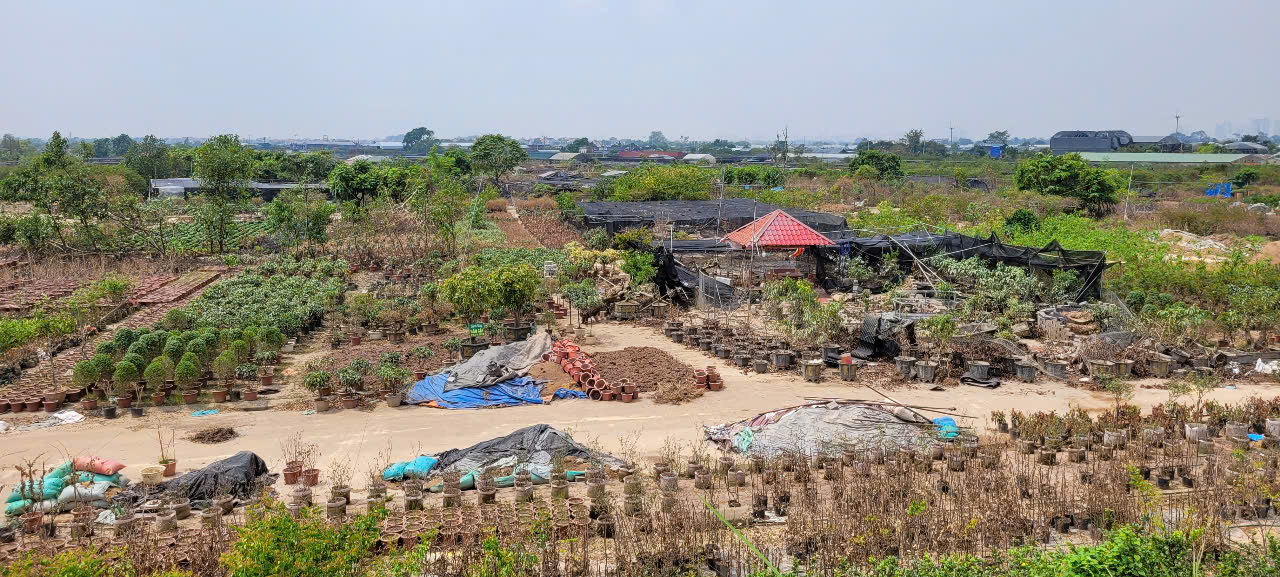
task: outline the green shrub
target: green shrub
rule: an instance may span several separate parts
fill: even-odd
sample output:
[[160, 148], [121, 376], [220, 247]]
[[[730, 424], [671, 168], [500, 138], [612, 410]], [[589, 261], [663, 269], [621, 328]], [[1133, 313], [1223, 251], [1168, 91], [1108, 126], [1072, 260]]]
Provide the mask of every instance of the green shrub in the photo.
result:
[[221, 559], [229, 577], [332, 577], [355, 574], [379, 537], [379, 524], [385, 516], [385, 510], [376, 508], [372, 511], [355, 517], [347, 523], [335, 525], [327, 522], [316, 508], [303, 508], [300, 517], [296, 519], [289, 515], [283, 503], [271, 502], [257, 506], [264, 509], [244, 525], [236, 529], [238, 537]]
[[665, 200], [705, 200], [709, 198], [713, 183], [713, 172], [689, 165], [672, 165], [642, 164], [616, 179], [610, 199], [623, 202]]
[[588, 230], [584, 235], [584, 244], [589, 248], [593, 250], [605, 250], [611, 247], [611, 239], [606, 229], [602, 227], [595, 227]]

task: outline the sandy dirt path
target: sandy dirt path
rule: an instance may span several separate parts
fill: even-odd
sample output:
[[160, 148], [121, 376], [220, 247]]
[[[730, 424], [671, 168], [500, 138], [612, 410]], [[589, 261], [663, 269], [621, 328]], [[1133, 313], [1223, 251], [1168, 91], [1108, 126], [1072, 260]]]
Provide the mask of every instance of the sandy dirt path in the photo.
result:
[[[113, 422], [95, 418], [82, 423], [35, 431], [0, 434], [0, 465], [0, 483], [12, 487], [17, 479], [12, 466], [20, 458], [44, 453], [50, 462], [59, 462], [63, 454], [98, 454], [128, 464], [127, 475], [137, 478], [142, 467], [158, 459], [155, 422], [177, 429], [179, 471], [191, 470], [246, 449], [261, 455], [274, 470], [281, 465], [280, 440], [300, 430], [322, 449], [321, 465], [336, 457], [353, 459], [355, 472], [367, 471], [390, 441], [393, 457], [403, 461], [416, 454], [433, 454], [506, 434], [518, 428], [540, 423], [571, 430], [581, 442], [597, 442], [606, 450], [618, 450], [622, 438], [639, 434], [637, 448], [642, 456], [653, 457], [669, 437], [688, 442], [702, 439], [701, 426], [735, 421], [769, 410], [804, 403], [804, 397], [879, 398], [867, 388], [838, 381], [831, 370], [825, 383], [806, 383], [794, 374], [745, 375], [738, 369], [665, 339], [659, 329], [609, 323], [595, 327], [598, 343], [584, 348], [589, 352], [644, 345], [660, 348], [694, 367], [717, 364], [726, 384], [725, 389], [679, 406], [653, 405], [651, 397], [629, 404], [564, 399], [548, 405], [457, 411], [405, 406], [394, 408], [379, 406], [370, 410], [339, 410], [317, 415], [304, 415], [299, 411], [224, 411], [216, 416], [196, 417], [177, 409], [159, 418], [152, 414], [137, 423], [125, 415]], [[1092, 393], [1047, 380], [1034, 384], [1008, 383], [995, 390], [962, 386], [935, 393], [920, 385], [903, 386], [887, 393], [903, 403], [954, 408], [977, 419], [957, 419], [963, 424], [980, 426], [993, 409], [1062, 410], [1075, 405], [1097, 410], [1107, 409], [1112, 401], [1104, 394]], [[217, 445], [200, 445], [182, 439], [194, 431], [211, 426], [234, 426], [240, 437]], [[1251, 384], [1215, 391], [1211, 398], [1233, 402], [1255, 394], [1271, 397], [1280, 394], [1280, 386]], [[1166, 401], [1165, 391], [1139, 388], [1135, 401], [1145, 407]]]

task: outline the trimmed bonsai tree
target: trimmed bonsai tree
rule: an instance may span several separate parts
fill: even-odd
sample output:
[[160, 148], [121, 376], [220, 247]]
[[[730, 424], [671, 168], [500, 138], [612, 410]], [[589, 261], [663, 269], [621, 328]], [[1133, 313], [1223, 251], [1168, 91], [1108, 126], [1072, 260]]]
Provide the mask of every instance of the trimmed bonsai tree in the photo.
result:
[[235, 357], [238, 363], [242, 363], [248, 361], [250, 358], [250, 348], [247, 342], [242, 339], [238, 339], [231, 342], [228, 346], [228, 350], [230, 350]]
[[304, 378], [303, 384], [308, 389], [314, 392], [319, 396], [319, 392], [330, 384], [332, 376], [328, 371], [319, 370], [308, 373]]
[[187, 353], [176, 366], [174, 370], [174, 377], [177, 384], [181, 386], [183, 391], [190, 390], [192, 385], [200, 378], [200, 370], [193, 354]]
[[229, 385], [236, 376], [236, 370], [237, 362], [234, 354], [230, 349], [226, 349], [219, 354], [214, 360], [212, 364], [212, 369], [216, 377], [221, 379]]
[[116, 395], [121, 397], [127, 395], [131, 387], [135, 386], [139, 378], [139, 371], [133, 363], [123, 360], [115, 364], [112, 379]]
[[157, 356], [149, 363], [143, 373], [144, 380], [155, 390], [159, 390], [168, 376], [168, 368], [163, 361], [164, 357]]
[[273, 352], [281, 350], [287, 339], [280, 329], [272, 326], [260, 330], [257, 336], [259, 350], [273, 351]]
[[381, 381], [384, 391], [403, 392], [412, 374], [406, 369], [394, 364], [381, 364], [376, 371], [377, 378]]
[[363, 375], [357, 370], [349, 366], [338, 371], [338, 378], [340, 383], [343, 387], [345, 392], [349, 393], [354, 392], [355, 388], [360, 385], [363, 379]]
[[99, 366], [91, 359], [87, 359], [78, 362], [74, 365], [72, 378], [73, 384], [79, 387], [88, 387], [99, 381]]

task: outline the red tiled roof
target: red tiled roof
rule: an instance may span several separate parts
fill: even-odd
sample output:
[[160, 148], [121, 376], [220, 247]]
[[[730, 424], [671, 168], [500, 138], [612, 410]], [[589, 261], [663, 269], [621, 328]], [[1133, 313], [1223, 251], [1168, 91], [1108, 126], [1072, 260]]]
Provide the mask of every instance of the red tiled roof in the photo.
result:
[[776, 210], [726, 235], [722, 241], [729, 241], [740, 246], [752, 248], [761, 247], [785, 247], [830, 246], [835, 245], [832, 241], [783, 211]]
[[667, 156], [676, 159], [682, 158], [687, 153], [680, 151], [642, 150], [638, 151], [629, 151], [618, 151], [618, 158], [624, 158], [641, 159], [662, 156]]

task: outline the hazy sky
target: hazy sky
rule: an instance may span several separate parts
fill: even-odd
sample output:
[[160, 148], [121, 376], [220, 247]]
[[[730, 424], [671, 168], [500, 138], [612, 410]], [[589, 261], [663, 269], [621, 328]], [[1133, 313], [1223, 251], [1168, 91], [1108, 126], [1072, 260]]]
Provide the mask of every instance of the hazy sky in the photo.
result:
[[645, 137], [653, 129], [671, 138], [768, 138], [787, 124], [793, 139], [900, 135], [909, 128], [924, 128], [927, 137], [945, 137], [951, 121], [958, 136], [978, 137], [1005, 128], [1016, 136], [1047, 135], [1062, 129], [1126, 129], [1135, 134], [1168, 134], [1181, 111], [1184, 128], [1212, 131], [1216, 122], [1280, 116], [1280, 74], [1276, 73], [1274, 35], [1280, 28], [1280, 0], [1051, 2], [799, 1], [758, 2], [531, 0], [516, 2], [163, 1], [135, 2], [0, 0], [5, 51], [0, 107], [0, 132], [43, 137], [55, 129], [81, 137], [130, 135], [201, 136], [232, 131], [243, 136], [375, 138], [424, 124], [443, 136], [499, 132], [517, 136]]

